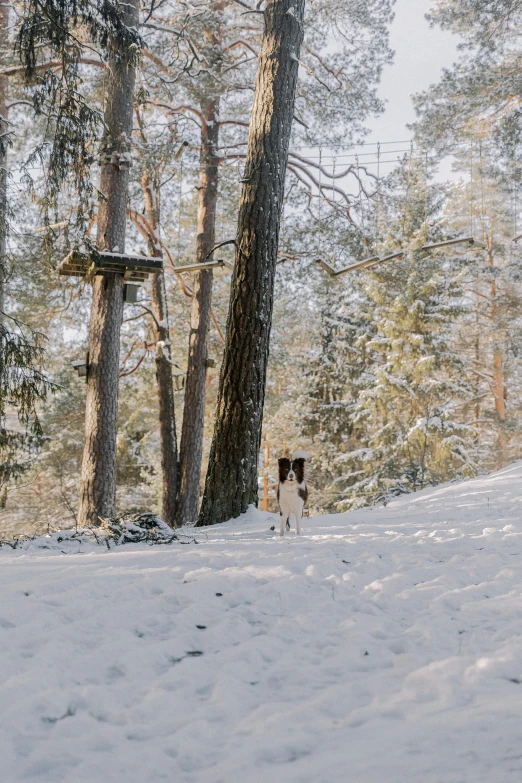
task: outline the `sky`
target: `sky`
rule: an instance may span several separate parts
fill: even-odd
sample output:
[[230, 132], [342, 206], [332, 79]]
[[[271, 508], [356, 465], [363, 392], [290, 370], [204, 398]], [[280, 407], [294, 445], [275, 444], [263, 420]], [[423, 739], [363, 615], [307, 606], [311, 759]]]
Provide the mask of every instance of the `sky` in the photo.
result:
[[[432, 84], [438, 82], [444, 67], [450, 67], [458, 57], [457, 47], [459, 38], [436, 27], [431, 28], [424, 15], [435, 5], [435, 0], [397, 0], [395, 8], [395, 19], [390, 31], [390, 44], [395, 53], [394, 62], [384, 70], [379, 92], [386, 105], [385, 113], [371, 120], [366, 124], [371, 130], [363, 149], [357, 150], [361, 159], [372, 171], [377, 172], [376, 143], [380, 143], [380, 153], [379, 171], [384, 174], [389, 173], [403, 153], [408, 151], [412, 132], [406, 127], [416, 119], [411, 96], [425, 90]], [[439, 162], [437, 178], [441, 180], [455, 179], [456, 175], [452, 170], [452, 159], [448, 158]]]
[[[394, 21], [390, 30], [390, 45], [395, 54], [393, 63], [384, 69], [378, 94], [386, 104], [385, 113], [375, 118], [370, 118], [366, 124], [370, 131], [363, 145], [348, 150], [335, 153], [323, 149], [322, 165], [328, 170], [337, 164], [352, 162], [354, 158], [372, 174], [382, 176], [390, 173], [404, 155], [409, 152], [412, 133], [407, 126], [415, 121], [415, 115], [411, 96], [427, 89], [439, 81], [444, 67], [450, 67], [458, 58], [458, 37], [437, 27], [431, 27], [425, 17], [437, 0], [396, 0]], [[452, 171], [452, 157], [440, 160], [435, 178], [444, 181], [459, 179], [461, 175]], [[377, 157], [377, 143], [380, 143], [380, 151]], [[317, 154], [317, 150], [310, 150], [311, 155]], [[347, 184], [340, 180], [339, 184]]]
[[431, 28], [425, 18], [425, 14], [434, 6], [434, 0], [397, 0], [395, 9], [396, 15], [391, 30], [391, 46], [395, 51], [394, 64], [384, 71], [379, 95], [387, 100], [386, 112], [371, 123], [372, 133], [368, 141], [396, 141], [411, 138], [411, 133], [406, 126], [414, 120], [415, 116], [410, 96], [427, 88], [439, 80], [443, 68], [451, 65], [457, 57], [458, 37], [437, 28]]

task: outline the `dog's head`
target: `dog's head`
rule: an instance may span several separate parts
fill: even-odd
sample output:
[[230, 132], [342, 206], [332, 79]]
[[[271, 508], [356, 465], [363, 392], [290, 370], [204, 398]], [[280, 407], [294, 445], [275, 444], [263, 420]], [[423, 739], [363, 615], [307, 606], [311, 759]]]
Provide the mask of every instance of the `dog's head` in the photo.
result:
[[280, 482], [293, 482], [302, 483], [304, 480], [304, 468], [305, 458], [299, 458], [291, 461], [287, 458], [279, 458], [279, 478]]

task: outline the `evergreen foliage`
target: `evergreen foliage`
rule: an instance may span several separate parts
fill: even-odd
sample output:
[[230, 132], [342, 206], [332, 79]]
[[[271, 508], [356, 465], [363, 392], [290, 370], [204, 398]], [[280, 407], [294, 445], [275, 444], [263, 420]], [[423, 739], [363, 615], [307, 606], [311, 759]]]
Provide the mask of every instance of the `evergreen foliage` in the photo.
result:
[[[434, 153], [452, 150], [462, 179], [449, 188], [434, 187], [426, 164], [407, 159], [379, 187], [355, 156], [339, 161], [364, 137], [369, 119], [384, 108], [377, 91], [382, 70], [391, 60], [388, 37], [393, 1], [308, 0], [278, 256], [273, 323], [263, 431], [271, 451], [270, 486], [276, 479], [275, 458], [301, 448], [311, 453], [308, 471], [312, 510], [342, 510], [505, 464], [521, 456], [519, 411], [522, 404], [520, 250], [510, 239], [521, 230], [516, 221], [520, 184], [520, 7], [514, 0], [439, 0], [431, 16], [432, 23], [462, 35], [460, 62], [445, 71], [440, 83], [418, 98], [417, 142]], [[16, 62], [10, 42], [0, 44], [1, 59], [9, 68], [9, 126], [0, 139], [0, 156], [9, 152], [9, 195], [0, 202], [0, 233], [7, 237], [5, 311], [18, 319], [11, 330], [7, 316], [0, 325], [0, 505], [10, 492], [0, 527], [59, 526], [76, 519], [86, 384], [71, 370], [70, 361], [85, 356], [90, 285], [54, 275], [57, 262], [80, 243], [89, 245], [95, 232], [98, 158], [103, 149], [103, 98], [108, 57], [121, 50], [120, 68], [138, 65], [134, 131], [126, 146], [131, 161], [126, 248], [147, 255], [151, 249], [143, 208], [146, 179], [158, 218], [156, 246], [163, 250], [177, 410], [182, 410], [194, 278], [177, 274], [174, 267], [195, 262], [204, 116], [219, 124], [218, 141], [210, 143], [220, 165], [214, 241], [230, 240], [234, 235], [257, 59], [263, 26], [262, 9], [229, 0], [192, 4], [172, 0], [142, 8], [140, 31], [122, 24], [123, 4], [112, 0], [94, 4], [85, 0], [26, 0], [8, 30], [17, 34]], [[151, 289], [147, 283], [139, 291], [137, 305], [125, 305], [120, 358], [120, 401], [117, 448], [118, 512], [161, 511], [161, 466], [155, 374], [158, 336], [151, 315]], [[207, 370], [203, 470], [207, 467], [230, 287], [230, 271], [214, 269], [208, 355], [218, 366]], [[330, 279], [314, 262], [319, 257], [337, 269], [374, 254], [384, 255], [405, 248], [405, 257], [374, 268]], [[471, 234], [488, 245], [485, 251], [470, 248], [422, 253], [424, 242]], [[232, 261], [232, 245], [225, 246], [218, 256]], [[56, 379], [56, 394], [47, 397], [50, 376]]]
[[[4, 323], [0, 322], [0, 494], [4, 491], [7, 484], [10, 480], [19, 478], [30, 466], [31, 459], [42, 443], [42, 431], [37, 411], [38, 404], [46, 399], [48, 392], [56, 387], [45, 376], [40, 369], [43, 359], [42, 336], [36, 333], [28, 337], [20, 331], [9, 330]], [[15, 429], [7, 425], [7, 416], [10, 410], [15, 410], [22, 429]]]
[[385, 226], [384, 236], [376, 240], [384, 255], [402, 247], [406, 249], [405, 257], [360, 274], [354, 291], [343, 290], [344, 301], [339, 297], [322, 312], [323, 346], [309, 393], [311, 433], [334, 480], [326, 489], [331, 495], [330, 506], [340, 509], [389, 497], [474, 471], [475, 466], [468, 450], [473, 433], [458, 416], [458, 409], [473, 393], [463, 371], [463, 363], [455, 347], [455, 322], [465, 313], [462, 303], [461, 264], [436, 253], [427, 256], [418, 250], [438, 230], [436, 216], [440, 209], [441, 193], [427, 181], [427, 173], [420, 164], [408, 161], [382, 186], [388, 190], [387, 207], [378, 227]]
[[[142, 42], [138, 30], [126, 26], [122, 21], [123, 11], [120, 3], [104, 0], [100, 3], [93, 3], [88, 0], [26, 0], [16, 43], [16, 50], [24, 69], [26, 81], [30, 85], [35, 114], [46, 116], [47, 124], [45, 137], [32, 152], [26, 164], [27, 181], [30, 182], [29, 169], [40, 161], [46, 168], [45, 208], [54, 207], [65, 179], [71, 180], [78, 197], [77, 220], [82, 227], [91, 214], [84, 214], [94, 186], [91, 180], [90, 169], [96, 158], [96, 141], [103, 113], [87, 99], [80, 69], [82, 62], [102, 67], [112, 53], [117, 53], [115, 59], [122, 71], [139, 61]], [[86, 52], [92, 56], [86, 59]]]
[[460, 35], [463, 41], [460, 47], [462, 53], [457, 63], [444, 70], [441, 80], [426, 92], [413, 98], [419, 115], [418, 133], [432, 144], [447, 146], [457, 145], [470, 136], [510, 133], [520, 136], [520, 98], [521, 90], [519, 61], [522, 50], [521, 28], [522, 10], [517, 0], [438, 0], [430, 17], [431, 22]]

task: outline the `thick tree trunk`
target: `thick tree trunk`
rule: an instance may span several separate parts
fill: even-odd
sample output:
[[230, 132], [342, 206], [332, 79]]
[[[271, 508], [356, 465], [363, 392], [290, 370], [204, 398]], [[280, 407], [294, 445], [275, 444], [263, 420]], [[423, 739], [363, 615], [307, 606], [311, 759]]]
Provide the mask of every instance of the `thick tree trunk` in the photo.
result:
[[[181, 472], [180, 505], [178, 519], [180, 525], [196, 521], [198, 513], [205, 412], [207, 347], [211, 308], [213, 275], [210, 269], [200, 271], [195, 277], [193, 294], [184, 408], [181, 442]], [[219, 126], [218, 122], [219, 98], [202, 108], [202, 121], [197, 229], [196, 262], [203, 264], [215, 243], [215, 226], [218, 189], [218, 142]]]
[[[120, 336], [123, 308], [123, 276], [116, 273], [105, 273], [94, 278], [89, 338], [89, 360], [87, 384], [85, 439], [81, 474], [79, 525], [97, 525], [102, 518], [114, 516], [116, 512], [116, 453]], [[126, 59], [126, 53], [113, 50], [110, 54], [106, 75], [105, 133], [102, 145], [100, 189], [106, 198], [99, 203], [97, 243], [100, 249], [123, 253], [125, 249], [125, 238], [134, 94], [135, 71]], [[129, 0], [123, 7], [123, 21], [129, 27], [137, 27], [139, 19], [137, 0]]]
[[215, 524], [240, 515], [252, 503], [258, 503], [257, 472], [273, 303], [276, 262], [287, 159], [294, 108], [300, 48], [303, 37], [304, 0], [268, 0], [265, 12], [265, 28], [261, 45], [249, 137], [244, 183], [239, 210], [234, 273], [232, 283], [225, 350], [220, 379], [215, 427], [201, 512], [197, 525]]
[[[5, 286], [7, 263], [7, 142], [7, 134], [9, 129], [8, 120], [8, 76], [0, 74], [0, 319], [4, 310], [5, 302]], [[9, 6], [0, 4], [0, 69], [5, 63], [5, 49], [8, 39], [8, 24]]]
[[[156, 373], [159, 409], [162, 479], [162, 515], [164, 520], [174, 528], [176, 521], [178, 478], [178, 469], [177, 442], [172, 367], [171, 362], [168, 311], [164, 272], [160, 270], [153, 275], [151, 290], [153, 309], [156, 319], [155, 328], [157, 341], [163, 343], [163, 347], [158, 347], [156, 354]], [[155, 237], [149, 236], [149, 253], [156, 257], [162, 257], [162, 251], [157, 240], [157, 234], [159, 218], [159, 207], [152, 188], [149, 175], [145, 173], [142, 178], [142, 186], [145, 204], [145, 216], [150, 227], [155, 233]]]

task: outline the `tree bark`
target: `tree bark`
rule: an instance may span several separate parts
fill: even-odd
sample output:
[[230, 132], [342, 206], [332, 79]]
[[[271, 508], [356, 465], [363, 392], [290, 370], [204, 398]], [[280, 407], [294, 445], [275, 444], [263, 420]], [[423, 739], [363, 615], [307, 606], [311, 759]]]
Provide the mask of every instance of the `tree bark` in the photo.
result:
[[[195, 277], [192, 303], [187, 372], [185, 386], [185, 397], [181, 441], [181, 471], [180, 504], [178, 519], [180, 525], [196, 522], [198, 513], [205, 413], [207, 358], [207, 348], [212, 298], [213, 273], [210, 269], [200, 271]], [[218, 175], [219, 97], [202, 108], [202, 118], [197, 227], [196, 254], [196, 263], [204, 263], [215, 243], [215, 227], [218, 190]]]
[[[5, 284], [7, 272], [7, 154], [9, 125], [8, 124], [8, 76], [0, 73], [0, 318], [1, 320], [5, 305]], [[0, 8], [0, 66], [5, 65], [4, 61], [6, 52], [4, 48], [8, 40], [9, 7], [4, 3]]]
[[[170, 362], [171, 358], [167, 301], [164, 272], [161, 270], [153, 274], [151, 290], [153, 309], [156, 318], [155, 329], [157, 342], [164, 343], [163, 347], [158, 347], [156, 354], [156, 374], [159, 409], [162, 478], [162, 518], [173, 528], [176, 523], [178, 480], [178, 458], [172, 366]], [[142, 186], [145, 204], [145, 215], [150, 228], [156, 233], [148, 241], [150, 255], [161, 258], [163, 254], [157, 239], [157, 234], [159, 219], [159, 205], [151, 184], [149, 174], [145, 173], [142, 178]]]
[[505, 426], [505, 384], [503, 366], [503, 357], [500, 348], [494, 347], [493, 370], [495, 405], [498, 423], [498, 446], [499, 452], [498, 467], [503, 468], [507, 463], [507, 440]]
[[[89, 337], [89, 357], [87, 383], [85, 438], [81, 475], [79, 525], [98, 525], [101, 518], [116, 516], [116, 453], [120, 336], [123, 308], [123, 275], [116, 273], [105, 273], [94, 278]], [[97, 244], [100, 249], [124, 253], [133, 112], [135, 73], [127, 52], [117, 50], [113, 43], [106, 72], [105, 132], [101, 150], [100, 192], [106, 197], [99, 202]], [[138, 27], [139, 15], [137, 0], [130, 0], [122, 6], [122, 20], [127, 27]]]
[[[497, 290], [495, 276], [490, 282], [491, 316], [494, 334], [492, 375], [493, 381], [493, 392], [498, 425], [498, 467], [503, 468], [507, 462], [507, 443], [505, 427], [505, 384], [503, 366], [503, 353], [499, 345], [501, 333], [501, 325], [498, 313], [497, 298]], [[488, 262], [491, 268], [495, 266], [491, 238], [488, 244]]]
[[239, 209], [235, 261], [228, 318], [226, 343], [220, 378], [215, 427], [201, 512], [198, 521], [199, 526], [219, 523], [241, 514], [258, 499], [257, 474], [273, 303], [276, 262], [287, 159], [294, 108], [299, 56], [303, 35], [304, 0], [268, 0], [265, 12], [265, 27], [262, 39], [250, 127], [244, 182]]

